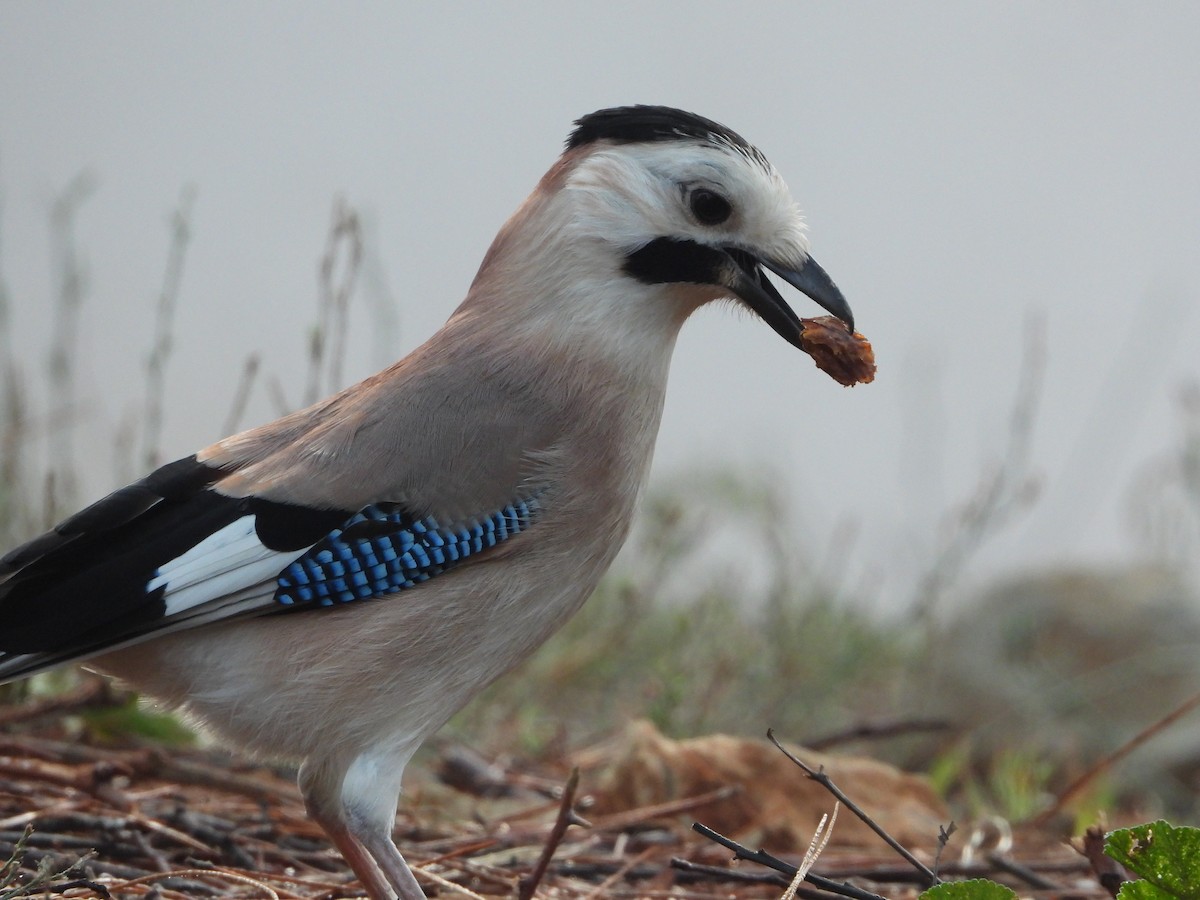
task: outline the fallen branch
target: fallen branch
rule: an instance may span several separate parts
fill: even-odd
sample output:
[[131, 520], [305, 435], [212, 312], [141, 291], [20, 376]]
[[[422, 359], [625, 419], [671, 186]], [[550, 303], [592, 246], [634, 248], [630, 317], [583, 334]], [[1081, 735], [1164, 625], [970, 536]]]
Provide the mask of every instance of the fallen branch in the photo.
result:
[[917, 733], [929, 733], [945, 731], [953, 728], [953, 723], [945, 719], [890, 719], [861, 722], [837, 732], [813, 739], [805, 739], [803, 743], [805, 747], [818, 751], [856, 740], [888, 738]]
[[733, 785], [723, 787], [707, 793], [677, 800], [637, 808], [609, 815], [594, 821], [592, 827], [598, 831], [622, 831], [650, 820], [671, 816], [730, 798], [740, 792], [740, 786]]
[[[734, 852], [735, 858], [742, 859], [765, 866], [783, 874], [790, 880], [795, 877], [798, 868], [761, 849], [756, 851], [752, 850], [700, 823], [693, 823], [693, 830]], [[804, 880], [824, 891], [859, 900], [885, 900], [879, 895], [856, 887], [844, 882], [838, 882], [810, 873], [804, 875]]]
[[222, 867], [194, 868], [173, 870], [165, 873], [155, 873], [115, 884], [114, 889], [126, 890], [131, 886], [165, 881], [169, 879], [191, 877], [217, 878], [248, 885], [265, 892], [271, 900], [280, 900], [280, 894], [259, 878], [232, 871]]
[[50, 893], [61, 893], [66, 890], [81, 887], [89, 888], [104, 900], [113, 900], [107, 888], [88, 879], [76, 877], [65, 885], [61, 883], [61, 879], [78, 874], [82, 866], [93, 854], [87, 853], [64, 866], [57, 855], [44, 855], [37, 859], [36, 871], [21, 884], [16, 884], [22, 860], [28, 855], [27, 844], [34, 831], [28, 825], [13, 847], [8, 858], [0, 868], [0, 897], [8, 900]]
[[569, 826], [573, 824], [590, 827], [589, 823], [574, 812], [573, 803], [579, 780], [579, 769], [574, 767], [565, 785], [557, 818], [547, 838], [541, 855], [533, 871], [527, 876], [522, 877], [518, 883], [518, 900], [531, 900], [549, 865], [554, 853], [561, 842]]
[[1029, 824], [1037, 827], [1044, 826], [1052, 819], [1072, 800], [1097, 778], [1118, 763], [1143, 744], [1195, 709], [1200, 705], [1200, 692], [1189, 698], [1177, 708], [1146, 728], [1088, 769], [1068, 785], [1048, 808], [1036, 816]]
[[[670, 860], [670, 866], [677, 870], [706, 878], [713, 878], [750, 884], [765, 884], [786, 887], [789, 881], [777, 872], [744, 872], [734, 869], [697, 863], [677, 857]], [[806, 892], [802, 889], [796, 896], [805, 896]]]
[[84, 709], [113, 707], [122, 705], [126, 700], [110, 687], [108, 680], [98, 678], [89, 678], [78, 687], [68, 692], [15, 706], [0, 709], [0, 729], [18, 723], [24, 723], [48, 716], [59, 715]]
[[783, 754], [804, 771], [809, 778], [822, 786], [861, 820], [877, 835], [920, 873], [925, 879], [929, 887], [941, 883], [941, 879], [927, 866], [921, 862], [909, 851], [893, 838], [864, 811], [833, 783], [829, 776], [821, 769], [814, 770], [785, 748], [774, 735], [773, 730], [769, 729], [766, 736]]
[[1046, 878], [1028, 867], [998, 853], [991, 853], [987, 857], [989, 863], [997, 869], [1010, 874], [1036, 889], [1066, 892], [1067, 888], [1050, 879]]
[[628, 860], [606, 877], [580, 900], [597, 900], [607, 895], [612, 888], [640, 865], [651, 859], [658, 851], [658, 847], [650, 846], [635, 856]]

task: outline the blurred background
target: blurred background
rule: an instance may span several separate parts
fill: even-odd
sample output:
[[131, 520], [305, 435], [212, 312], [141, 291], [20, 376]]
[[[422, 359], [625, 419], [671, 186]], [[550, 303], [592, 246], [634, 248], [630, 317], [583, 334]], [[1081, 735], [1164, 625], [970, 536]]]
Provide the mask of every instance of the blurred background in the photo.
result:
[[[702, 310], [680, 338], [645, 516], [600, 596], [543, 654], [455, 724], [475, 739], [539, 749], [553, 740], [583, 741], [636, 714], [676, 734], [718, 729], [812, 739], [869, 717], [948, 719], [953, 731], [869, 748], [953, 778], [970, 760], [1066, 776], [1196, 690], [1200, 529], [1200, 116], [1200, 7], [1184, 3], [752, 3], [610, 3], [103, 4], [49, 2], [0, 4], [0, 363], [3, 367], [1, 531], [10, 545], [147, 469], [371, 374], [429, 337], [462, 298], [493, 235], [554, 159], [575, 118], [600, 107], [644, 102], [680, 106], [726, 123], [759, 146], [787, 179], [809, 222], [814, 255], [845, 291], [880, 363], [876, 383], [844, 390], [761, 324], [726, 307]], [[1194, 797], [1197, 735], [1183, 727], [1157, 741], [1120, 778], [1178, 803]]]

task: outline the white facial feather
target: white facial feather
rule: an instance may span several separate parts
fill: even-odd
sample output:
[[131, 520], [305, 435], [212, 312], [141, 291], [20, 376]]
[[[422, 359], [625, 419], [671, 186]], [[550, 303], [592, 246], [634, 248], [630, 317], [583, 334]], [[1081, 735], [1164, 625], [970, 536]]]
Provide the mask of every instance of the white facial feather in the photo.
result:
[[[489, 327], [517, 328], [509, 346], [523, 353], [555, 347], [573, 354], [607, 358], [626, 369], [643, 371], [643, 377], [665, 380], [670, 350], [683, 320], [702, 304], [730, 296], [727, 288], [686, 283], [644, 284], [622, 272], [629, 254], [659, 238], [675, 238], [720, 248], [738, 248], [787, 268], [801, 269], [809, 251], [803, 220], [782, 178], [765, 160], [716, 141], [686, 140], [622, 144], [600, 143], [568, 159], [562, 178], [548, 181], [506, 225], [460, 313], [489, 321]], [[733, 212], [727, 221], [715, 226], [698, 222], [690, 207], [689, 193], [703, 186], [729, 201]]]
[[[808, 255], [808, 242], [802, 217], [782, 177], [767, 164], [719, 143], [698, 141], [608, 145], [585, 156], [568, 176], [563, 190], [577, 195], [576, 235], [606, 240], [627, 252], [660, 237], [675, 237], [713, 246], [734, 246], [789, 267], [800, 268]], [[715, 227], [697, 222], [688, 205], [688, 193], [701, 186], [714, 191], [729, 201], [734, 211], [727, 221]]]

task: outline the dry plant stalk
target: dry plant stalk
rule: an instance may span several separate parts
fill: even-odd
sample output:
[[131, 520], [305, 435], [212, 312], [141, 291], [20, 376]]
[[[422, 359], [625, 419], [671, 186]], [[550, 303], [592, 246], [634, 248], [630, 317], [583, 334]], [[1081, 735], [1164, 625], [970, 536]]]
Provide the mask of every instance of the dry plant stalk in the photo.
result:
[[79, 411], [76, 393], [76, 362], [79, 357], [78, 345], [79, 321], [87, 284], [86, 272], [78, 251], [74, 235], [75, 223], [80, 209], [96, 188], [96, 180], [89, 172], [83, 172], [76, 176], [53, 201], [51, 212], [51, 232], [52, 254], [59, 279], [55, 308], [55, 321], [52, 344], [48, 354], [49, 410], [45, 424], [48, 447], [49, 470], [46, 476], [41, 526], [48, 528], [74, 506], [78, 480], [75, 465], [73, 433]]
[[1037, 482], [1029, 473], [1034, 429], [1042, 393], [1047, 354], [1044, 321], [1035, 320], [1026, 324], [1026, 334], [1020, 366], [1020, 379], [1010, 414], [1005, 447], [994, 467], [982, 474], [972, 496], [948, 514], [941, 527], [946, 537], [916, 586], [912, 606], [919, 617], [926, 618], [934, 612], [943, 594], [986, 540], [1032, 504], [1037, 492]]
[[162, 464], [161, 441], [164, 415], [165, 377], [167, 366], [173, 347], [173, 330], [187, 247], [191, 236], [190, 218], [196, 191], [190, 187], [183, 190], [179, 203], [170, 217], [170, 240], [162, 284], [156, 307], [154, 337], [151, 351], [146, 363], [146, 391], [143, 409], [141, 460], [144, 468], [151, 470]]
[[782, 900], [794, 900], [798, 889], [829, 842], [837, 817], [840, 805], [836, 800], [832, 814], [823, 814], [817, 827], [804, 857], [791, 883], [782, 896]]
[[363, 251], [362, 230], [357, 212], [341, 197], [335, 201], [325, 250], [319, 266], [318, 322], [310, 335], [308, 384], [306, 394], [306, 404], [315, 403], [324, 393], [331, 393], [342, 388], [349, 305], [361, 267]]

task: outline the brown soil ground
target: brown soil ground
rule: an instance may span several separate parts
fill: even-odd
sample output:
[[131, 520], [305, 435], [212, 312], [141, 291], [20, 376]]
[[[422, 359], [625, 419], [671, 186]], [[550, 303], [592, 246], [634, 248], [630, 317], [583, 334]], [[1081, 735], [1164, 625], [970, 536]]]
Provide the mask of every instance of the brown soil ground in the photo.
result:
[[[325, 898], [362, 897], [362, 890], [319, 829], [308, 820], [289, 773], [242, 761], [226, 753], [131, 743], [99, 745], [64, 729], [60, 721], [35, 706], [0, 713], [0, 802], [0, 868], [0, 897]], [[430, 896], [516, 897], [549, 846], [554, 852], [534, 896], [545, 898], [774, 898], [782, 896], [789, 880], [700, 837], [688, 826], [714, 808], [714, 794], [613, 811], [593, 799], [586, 774], [574, 796], [573, 810], [588, 823], [571, 825], [559, 841], [552, 837], [569, 764], [546, 763], [535, 773], [492, 765], [456, 748], [443, 747], [418, 765], [401, 806], [396, 839]], [[983, 843], [968, 860], [961, 850], [972, 830], [961, 829], [941, 857], [939, 873], [946, 878], [988, 877], [1012, 886], [1022, 897], [1108, 898], [1085, 858], [1058, 838], [1017, 830], [1011, 846]], [[922, 890], [918, 871], [884, 845], [849, 847], [833, 842], [820, 856], [812, 872], [886, 898], [912, 898]], [[833, 897], [805, 885], [798, 897]], [[803, 853], [778, 853], [795, 865]], [[934, 853], [920, 852], [929, 865]]]

